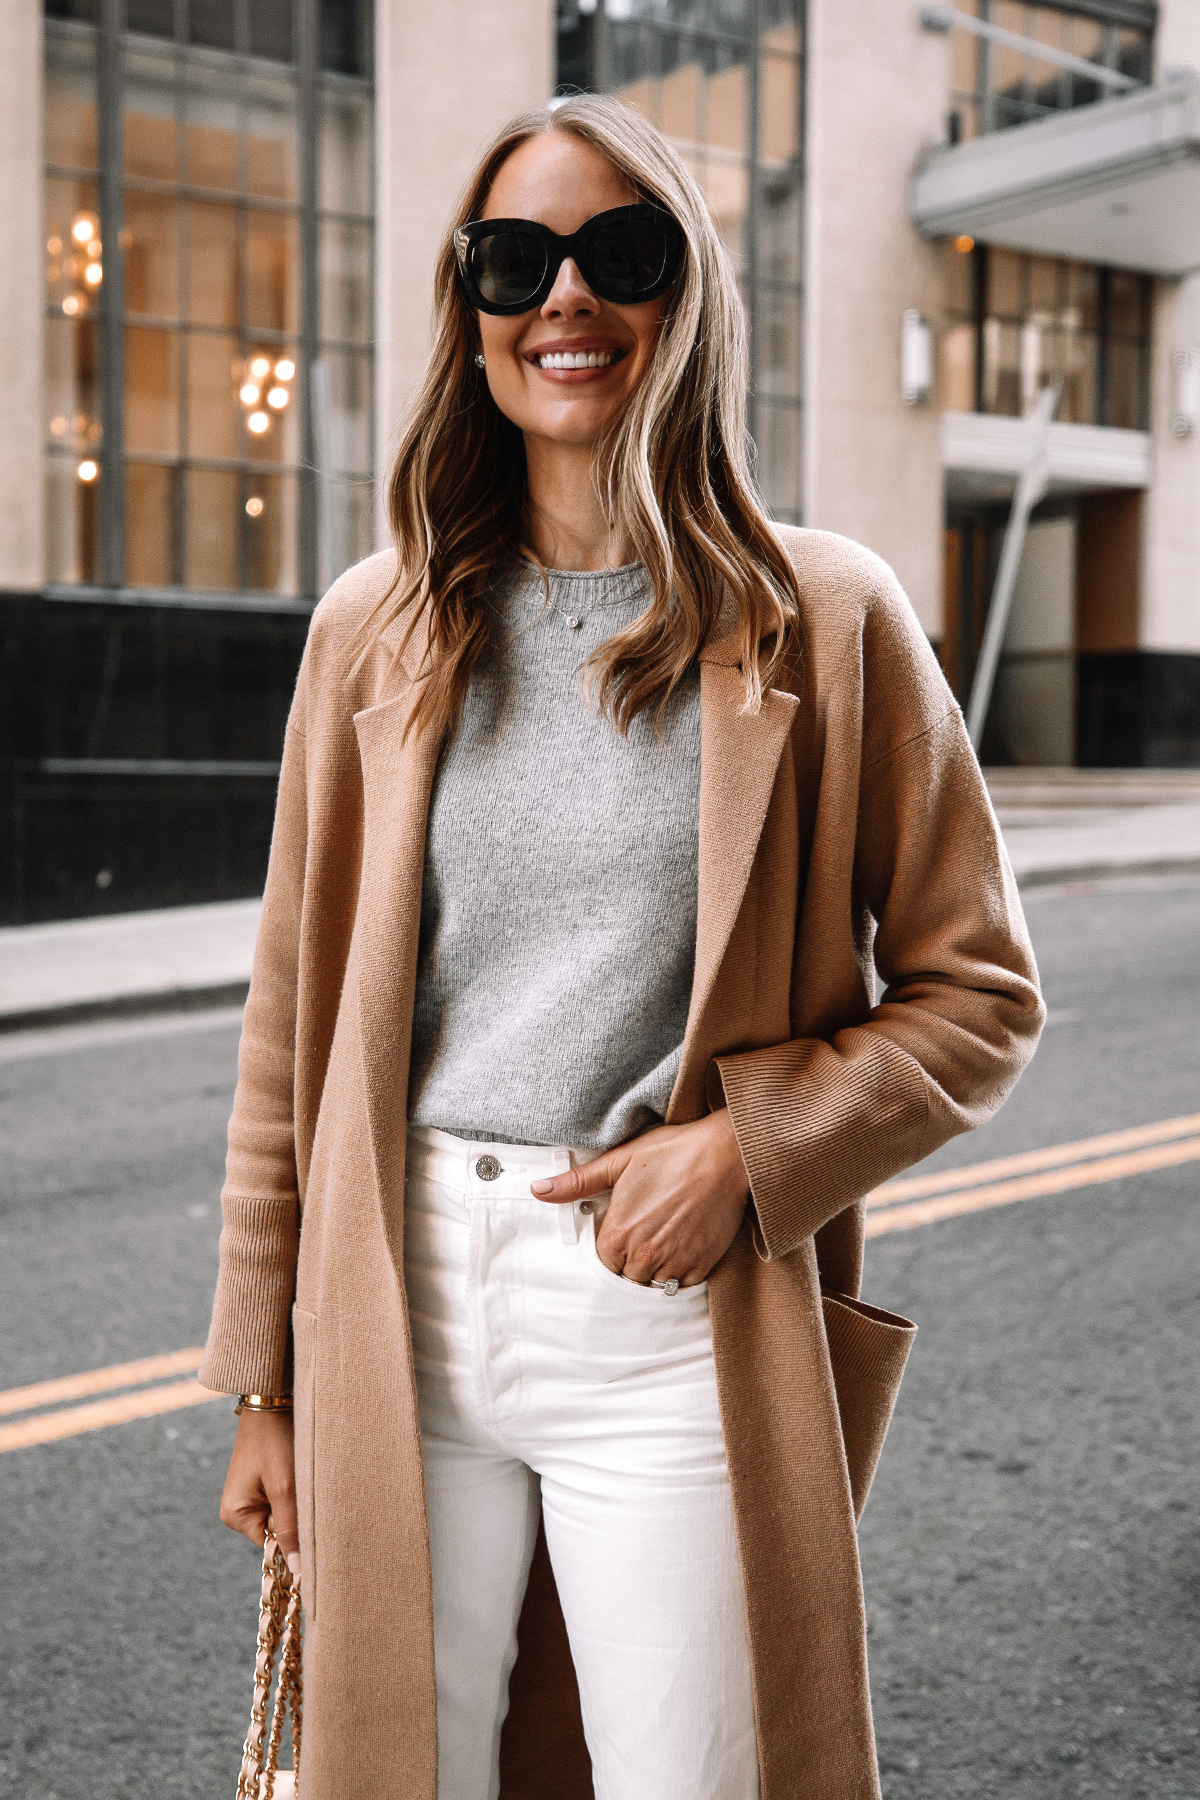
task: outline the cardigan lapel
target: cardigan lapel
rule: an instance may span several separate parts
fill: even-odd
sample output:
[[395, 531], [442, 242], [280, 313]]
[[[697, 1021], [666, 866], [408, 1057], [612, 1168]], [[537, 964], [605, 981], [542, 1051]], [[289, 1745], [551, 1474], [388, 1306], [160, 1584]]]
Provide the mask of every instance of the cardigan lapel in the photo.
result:
[[[364, 824], [357, 974], [359, 1011], [368, 1117], [381, 1206], [394, 1255], [400, 1256], [401, 1243], [393, 1234], [403, 1214], [396, 1202], [402, 1188], [406, 1134], [404, 1129], [428, 810], [439, 745], [426, 732], [403, 735], [417, 694], [410, 678], [399, 693], [354, 715], [363, 778]], [[405, 657], [404, 674], [412, 676]]]
[[705, 1043], [704, 1023], [744, 897], [774, 786], [780, 758], [790, 733], [799, 701], [794, 695], [774, 689], [765, 691], [758, 714], [743, 713], [744, 689], [740, 666], [716, 659], [721, 650], [715, 645], [712, 658], [701, 656], [701, 764], [697, 941], [693, 984], [680, 1068], [667, 1117], [672, 1119], [676, 1105], [689, 1090], [699, 1096], [712, 1051]]

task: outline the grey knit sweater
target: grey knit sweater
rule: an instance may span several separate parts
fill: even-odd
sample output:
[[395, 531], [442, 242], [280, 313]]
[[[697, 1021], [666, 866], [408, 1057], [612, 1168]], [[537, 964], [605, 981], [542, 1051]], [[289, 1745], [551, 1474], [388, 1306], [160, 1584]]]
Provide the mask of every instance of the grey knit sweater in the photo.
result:
[[695, 669], [673, 695], [658, 735], [654, 707], [638, 715], [626, 739], [585, 705], [577, 674], [586, 654], [640, 614], [647, 597], [642, 566], [592, 574], [552, 573], [549, 607], [539, 574], [523, 564], [496, 583], [491, 645], [472, 675], [461, 727], [443, 753], [432, 798], [426, 850], [409, 1096], [409, 1122], [476, 1138], [605, 1149], [662, 1120], [678, 1069], [693, 976], [697, 907], [700, 758], [699, 679]]

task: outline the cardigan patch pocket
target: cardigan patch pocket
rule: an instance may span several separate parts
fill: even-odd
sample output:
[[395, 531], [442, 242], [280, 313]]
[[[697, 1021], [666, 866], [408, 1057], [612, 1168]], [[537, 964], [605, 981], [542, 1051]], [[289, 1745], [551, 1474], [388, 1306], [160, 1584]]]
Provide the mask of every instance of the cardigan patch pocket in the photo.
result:
[[907, 1360], [917, 1329], [913, 1322], [850, 1296], [822, 1289], [822, 1308], [856, 1518], [860, 1520], [877, 1466]]
[[301, 1592], [305, 1612], [311, 1619], [316, 1617], [315, 1487], [314, 1483], [317, 1316], [293, 1306], [292, 1317], [294, 1356], [294, 1446], [296, 1494], [298, 1511], [301, 1564]]

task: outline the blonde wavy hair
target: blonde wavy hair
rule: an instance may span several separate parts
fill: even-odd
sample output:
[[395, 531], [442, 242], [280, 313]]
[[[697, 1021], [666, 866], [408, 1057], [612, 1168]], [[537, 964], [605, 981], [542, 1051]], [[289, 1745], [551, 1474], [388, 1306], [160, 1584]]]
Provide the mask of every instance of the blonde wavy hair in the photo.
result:
[[[493, 140], [463, 192], [451, 228], [479, 217], [499, 168], [516, 148], [540, 133], [568, 132], [596, 148], [623, 174], [638, 196], [665, 206], [682, 227], [687, 250], [666, 305], [656, 348], [638, 389], [595, 452], [594, 481], [611, 530], [647, 568], [651, 597], [643, 616], [595, 650], [583, 670], [591, 698], [623, 734], [643, 707], [662, 708], [713, 632], [727, 597], [736, 608], [746, 710], [755, 712], [797, 633], [797, 580], [756, 491], [744, 414], [748, 364], [744, 315], [731, 264], [695, 180], [664, 136], [645, 116], [613, 98], [588, 94], [517, 117]], [[424, 380], [390, 477], [387, 504], [397, 550], [397, 578], [361, 629], [359, 650], [367, 649], [397, 619], [409, 613], [397, 657], [424, 620], [429, 642], [411, 726], [441, 735], [457, 727], [472, 670], [489, 641], [487, 591], [497, 569], [519, 558], [531, 559], [524, 439], [498, 408], [474, 359], [479, 342], [476, 320], [463, 292], [449, 230], [435, 269], [434, 343]]]

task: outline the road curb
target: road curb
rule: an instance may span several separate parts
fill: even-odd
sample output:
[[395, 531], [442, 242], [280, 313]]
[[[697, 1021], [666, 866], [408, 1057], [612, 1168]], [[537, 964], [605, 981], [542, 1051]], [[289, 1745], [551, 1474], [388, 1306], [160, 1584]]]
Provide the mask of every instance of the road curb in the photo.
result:
[[1200, 859], [1162, 859], [1155, 861], [1129, 863], [1100, 862], [1033, 869], [1016, 875], [1018, 888], [1022, 891], [1043, 887], [1108, 880], [1169, 875], [1200, 874]]
[[0, 1014], [0, 1036], [31, 1030], [106, 1020], [188, 1012], [224, 1006], [245, 1004], [250, 982], [244, 980], [195, 988], [174, 988], [106, 997]]

